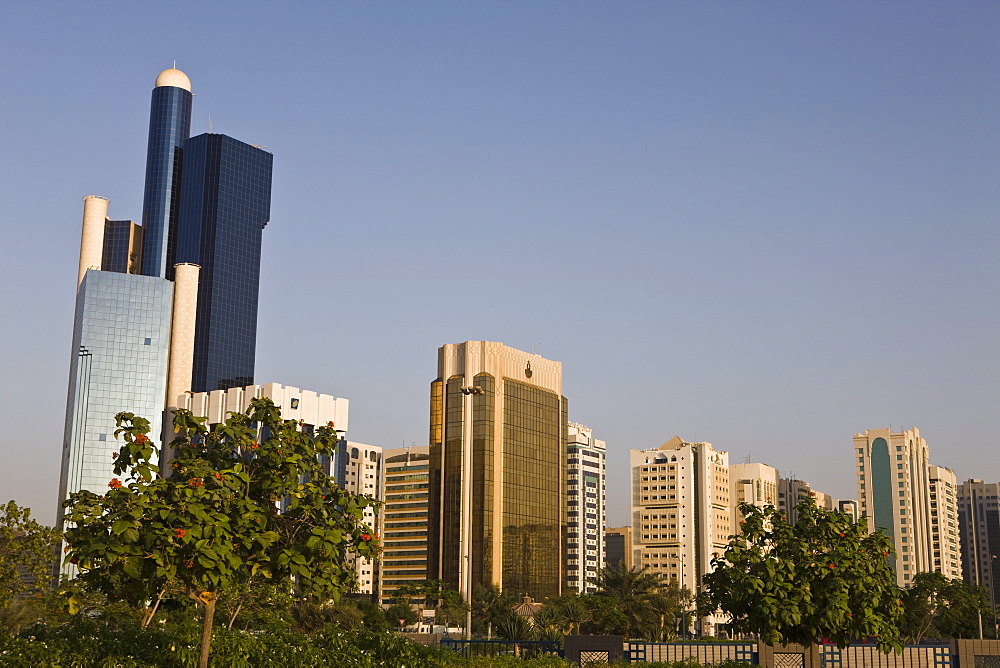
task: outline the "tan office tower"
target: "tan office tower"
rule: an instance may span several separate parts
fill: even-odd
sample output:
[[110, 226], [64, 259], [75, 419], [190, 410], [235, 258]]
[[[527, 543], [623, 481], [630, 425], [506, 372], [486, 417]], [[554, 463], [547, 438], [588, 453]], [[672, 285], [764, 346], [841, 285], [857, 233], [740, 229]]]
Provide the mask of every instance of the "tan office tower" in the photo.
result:
[[632, 531], [630, 526], [605, 528], [605, 567], [617, 567], [622, 565], [630, 570], [633, 566], [633, 554]]
[[428, 506], [429, 473], [428, 468], [429, 450], [427, 446], [387, 449], [383, 452], [383, 504], [380, 516], [380, 525], [383, 551], [381, 556], [380, 575], [380, 600], [383, 605], [391, 604], [398, 588], [404, 585], [421, 582], [427, 579]]
[[929, 449], [917, 428], [895, 432], [885, 429], [872, 429], [853, 436], [861, 517], [867, 517], [869, 530], [879, 529], [894, 541], [896, 556], [889, 561], [896, 571], [897, 585], [908, 586], [917, 572], [933, 571], [931, 558], [930, 519]]
[[496, 342], [468, 341], [439, 348], [438, 377], [431, 386], [430, 447], [431, 532], [428, 549], [429, 576], [444, 579], [467, 598], [479, 585], [494, 584], [513, 594], [541, 599], [561, 594], [564, 572], [562, 546], [564, 519], [565, 458], [564, 453], [567, 436], [566, 400], [562, 395], [561, 364]]
[[732, 528], [728, 452], [717, 451], [708, 443], [689, 443], [676, 436], [657, 448], [649, 450], [631, 450], [633, 564], [667, 575], [696, 594], [699, 590], [702, 576], [711, 571], [711, 559], [725, 551]]
[[743, 519], [743, 515], [739, 510], [738, 505], [745, 502], [758, 507], [764, 507], [769, 506], [778, 507], [778, 495], [779, 473], [777, 469], [768, 465], [760, 463], [746, 463], [729, 465], [730, 490], [732, 507], [732, 529], [734, 533], [739, 531], [739, 524]]
[[798, 515], [796, 507], [804, 498], [811, 497], [818, 508], [828, 511], [837, 510], [837, 501], [830, 495], [816, 490], [806, 481], [795, 478], [780, 478], [778, 485], [778, 496], [777, 507], [791, 524], [795, 524], [798, 520]]
[[962, 579], [962, 566], [958, 512], [958, 486], [956, 474], [948, 468], [936, 466], [929, 466], [930, 506], [930, 530], [933, 570], [940, 572], [950, 579]]

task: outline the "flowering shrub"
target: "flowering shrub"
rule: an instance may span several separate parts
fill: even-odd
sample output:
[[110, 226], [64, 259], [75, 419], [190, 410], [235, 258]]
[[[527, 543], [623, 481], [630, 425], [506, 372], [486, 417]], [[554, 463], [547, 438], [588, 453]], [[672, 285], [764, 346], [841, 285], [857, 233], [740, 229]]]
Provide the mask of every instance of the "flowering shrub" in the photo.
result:
[[361, 557], [376, 558], [380, 548], [371, 528], [363, 524], [364, 509], [377, 502], [339, 489], [319, 460], [334, 457], [340, 436], [332, 427], [322, 426], [308, 434], [297, 421], [281, 420], [279, 409], [269, 399], [255, 398], [246, 414], [231, 412], [224, 423], [209, 431], [203, 419], [186, 410], [174, 411], [174, 429], [178, 436], [171, 444], [174, 459], [162, 474], [156, 463], [158, 452], [148, 437], [149, 421], [130, 413], [118, 413], [116, 437], [125, 440], [114, 463], [114, 473], [126, 477], [127, 485], [117, 478], [108, 483], [114, 492], [101, 496], [86, 490], [73, 494], [66, 504], [68, 559], [80, 566], [81, 581], [109, 595], [118, 596], [141, 612], [143, 623], [148, 624], [168, 587], [179, 588], [205, 609], [201, 666], [207, 666], [216, 599], [244, 583], [294, 583], [302, 595], [334, 600], [354, 586], [357, 576], [344, 557], [348, 550]]

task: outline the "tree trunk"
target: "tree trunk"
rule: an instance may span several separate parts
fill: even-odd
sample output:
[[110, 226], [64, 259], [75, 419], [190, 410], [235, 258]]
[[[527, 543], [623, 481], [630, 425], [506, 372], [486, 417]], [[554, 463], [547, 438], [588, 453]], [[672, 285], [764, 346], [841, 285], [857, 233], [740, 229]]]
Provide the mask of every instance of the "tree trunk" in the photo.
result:
[[208, 668], [208, 663], [212, 634], [213, 623], [216, 603], [216, 595], [214, 592], [204, 591], [196, 595], [192, 592], [189, 592], [189, 597], [201, 602], [205, 607], [202, 635], [198, 668]]

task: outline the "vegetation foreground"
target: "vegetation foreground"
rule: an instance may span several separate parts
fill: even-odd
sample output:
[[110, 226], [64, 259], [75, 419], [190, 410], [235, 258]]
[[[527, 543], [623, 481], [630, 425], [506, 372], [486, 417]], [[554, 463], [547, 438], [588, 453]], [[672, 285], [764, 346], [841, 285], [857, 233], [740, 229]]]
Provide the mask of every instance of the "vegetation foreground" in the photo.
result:
[[[525, 659], [509, 656], [464, 658], [450, 650], [419, 645], [388, 631], [343, 630], [333, 625], [311, 635], [291, 630], [250, 631], [217, 629], [214, 634], [210, 666], [232, 668], [266, 666], [325, 666], [341, 668], [452, 666], [492, 667], [513, 666], [528, 668], [564, 668], [570, 664], [556, 657]], [[150, 628], [142, 629], [137, 625], [113, 629], [103, 621], [78, 617], [70, 623], [54, 628], [38, 625], [16, 636], [0, 634], [0, 665], [12, 668], [47, 666], [63, 668], [150, 668], [196, 666], [199, 661], [200, 629], [194, 626], [182, 631]], [[629, 664], [651, 668], [697, 668], [702, 665], [694, 661]], [[714, 665], [718, 668], [737, 668], [744, 664], [729, 661]]]

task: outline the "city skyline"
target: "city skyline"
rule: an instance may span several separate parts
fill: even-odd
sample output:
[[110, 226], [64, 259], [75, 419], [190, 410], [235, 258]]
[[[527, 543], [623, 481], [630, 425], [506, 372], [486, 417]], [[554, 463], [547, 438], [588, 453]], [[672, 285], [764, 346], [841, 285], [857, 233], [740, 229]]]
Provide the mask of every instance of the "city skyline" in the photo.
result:
[[[5, 5], [2, 67], [12, 100], [0, 120], [19, 131], [4, 144], [14, 173], [0, 187], [8, 206], [2, 218], [9, 284], [26, 286], [4, 297], [12, 319], [3, 329], [4, 377], [0, 493], [32, 507], [38, 518], [54, 517], [62, 417], [58, 405], [65, 389], [81, 196], [109, 196], [116, 220], [140, 217], [149, 81], [175, 58], [196, 85], [194, 134], [210, 129], [280, 150], [272, 211], [275, 224], [263, 255], [256, 380], [312, 387], [352, 400], [353, 439], [386, 447], [426, 443], [427, 387], [438, 345], [466, 340], [495, 340], [563, 362], [570, 420], [589, 425], [608, 445], [608, 526], [624, 525], [628, 513], [627, 450], [654, 448], [675, 433], [776, 468], [838, 498], [855, 498], [850, 438], [864, 429], [917, 427], [958, 479], [1000, 480], [996, 449], [998, 274], [996, 81], [1000, 11], [992, 4], [768, 5], [766, 10], [719, 2], [714, 6], [541, 3], [530, 8], [499, 3], [353, 4], [283, 13], [262, 4], [251, 21], [217, 6], [198, 9], [207, 20], [179, 34], [153, 22], [153, 9], [109, 4], [84, 7]], [[97, 14], [114, 38], [97, 45], [76, 31]], [[441, 314], [430, 304], [445, 283], [465, 310]], [[213, 21], [230, 24], [238, 41], [208, 29]], [[570, 310], [589, 312], [575, 327], [566, 327]], [[265, 42], [259, 52], [230, 48]]]

